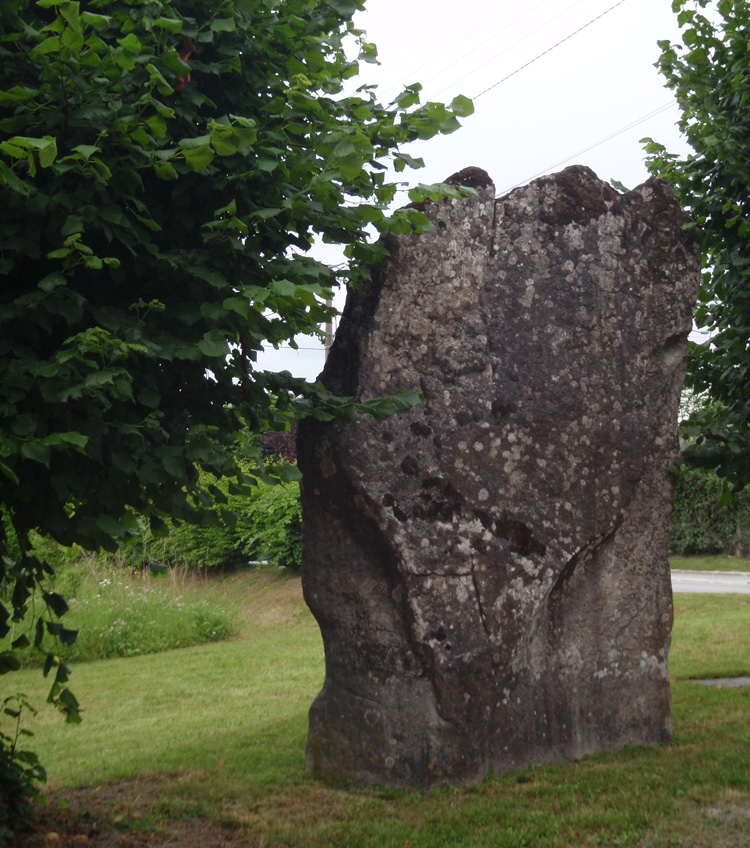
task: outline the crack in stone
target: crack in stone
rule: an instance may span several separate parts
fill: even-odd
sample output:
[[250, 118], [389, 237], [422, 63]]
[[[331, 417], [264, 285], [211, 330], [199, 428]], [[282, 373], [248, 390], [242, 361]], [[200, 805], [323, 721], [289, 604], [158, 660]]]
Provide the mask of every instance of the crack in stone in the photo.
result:
[[477, 578], [474, 558], [472, 555], [471, 560], [471, 570], [472, 584], [475, 592], [477, 604], [477, 608], [482, 625], [486, 635], [490, 640], [492, 635], [485, 613], [481, 597], [481, 593]]
[[615, 639], [619, 639], [623, 632], [629, 628], [632, 624], [642, 613], [648, 607], [648, 602], [643, 602], [632, 615], [617, 631], [615, 635]]

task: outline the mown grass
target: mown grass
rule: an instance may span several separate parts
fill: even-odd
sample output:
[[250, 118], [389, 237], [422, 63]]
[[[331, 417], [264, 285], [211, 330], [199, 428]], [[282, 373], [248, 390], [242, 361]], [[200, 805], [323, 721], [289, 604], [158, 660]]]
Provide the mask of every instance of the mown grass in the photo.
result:
[[693, 570], [697, 571], [750, 572], [750, 559], [724, 555], [712, 555], [710, 556], [696, 556], [682, 557], [674, 556], [670, 557], [670, 566], [674, 569]]
[[750, 675], [750, 595], [698, 594], [676, 594], [674, 598], [675, 618], [673, 629], [673, 646], [670, 655], [670, 670], [672, 679], [727, 677]]
[[[39, 712], [34, 743], [47, 765], [53, 787], [88, 785], [92, 795], [105, 794], [112, 781], [128, 781], [117, 792], [139, 816], [137, 827], [169, 831], [176, 821], [211, 821], [234, 828], [235, 844], [267, 848], [453, 848], [494, 848], [594, 846], [653, 848], [746, 848], [750, 840], [750, 689], [711, 689], [686, 679], [698, 673], [717, 677], [750, 671], [740, 659], [750, 626], [750, 607], [745, 596], [679, 596], [671, 660], [675, 739], [672, 747], [634, 748], [573, 763], [534, 768], [498, 776], [468, 788], [442, 788], [425, 794], [409, 791], [340, 789], [326, 786], [304, 776], [304, 757], [307, 711], [323, 680], [323, 652], [317, 627], [301, 601], [298, 580], [248, 574], [233, 576], [213, 590], [247, 598], [237, 640], [148, 656], [77, 665], [72, 679], [87, 714], [81, 727], [66, 727], [50, 710]], [[37, 672], [25, 671], [13, 682], [39, 701], [46, 692]]]

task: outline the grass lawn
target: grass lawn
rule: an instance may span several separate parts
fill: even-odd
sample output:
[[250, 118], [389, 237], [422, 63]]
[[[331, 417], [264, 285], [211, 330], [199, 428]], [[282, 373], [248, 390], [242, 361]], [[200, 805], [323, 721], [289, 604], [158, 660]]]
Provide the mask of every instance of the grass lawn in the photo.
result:
[[[84, 823], [97, 823], [87, 842], [92, 845], [158, 845], [169, 839], [178, 846], [251, 846], [258, 848], [548, 848], [595, 846], [644, 848], [746, 848], [750, 843], [750, 688], [714, 689], [692, 682], [688, 677], [750, 674], [750, 596], [678, 595], [671, 661], [675, 740], [671, 747], [636, 748], [566, 764], [540, 767], [498, 776], [470, 788], [442, 788], [425, 794], [401, 790], [348, 791], [311, 781], [303, 774], [307, 711], [323, 680], [323, 651], [316, 625], [303, 604], [298, 580], [252, 573], [235, 575], [208, 591], [243, 599], [241, 634], [233, 641], [132, 658], [76, 665], [72, 682], [86, 712], [82, 726], [68, 727], [49, 709], [41, 709], [34, 723], [34, 746], [49, 769], [51, 805], [63, 799], [70, 803], [68, 833], [83, 836]], [[46, 694], [38, 670], [14, 674], [13, 684], [40, 703]], [[49, 825], [20, 845], [44, 845]]]
[[708, 556], [670, 557], [670, 567], [676, 569], [702, 571], [721, 571], [750, 572], [750, 559], [736, 557], [725, 555], [714, 555]]

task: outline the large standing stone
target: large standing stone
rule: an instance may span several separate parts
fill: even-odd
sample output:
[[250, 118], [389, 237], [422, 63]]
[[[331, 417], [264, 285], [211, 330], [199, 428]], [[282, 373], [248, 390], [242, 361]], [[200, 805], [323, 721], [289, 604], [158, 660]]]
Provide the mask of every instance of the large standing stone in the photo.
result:
[[428, 785], [437, 780], [465, 781], [531, 762], [571, 758], [628, 745], [670, 740], [670, 701], [667, 662], [672, 613], [667, 551], [672, 488], [668, 469], [676, 454], [676, 416], [698, 276], [698, 249], [681, 230], [684, 219], [666, 184], [653, 180], [622, 196], [585, 168], [573, 167], [496, 199], [488, 176], [475, 168], [455, 176], [477, 187], [477, 197], [427, 206], [435, 232], [389, 240], [390, 259], [372, 282], [351, 293], [323, 379], [331, 390], [365, 399], [419, 386], [425, 404], [380, 424], [368, 417], [350, 425], [307, 422], [300, 430], [299, 453], [303, 474], [304, 592], [322, 630], [326, 659], [326, 681], [309, 714], [308, 765], [314, 775], [363, 783]]

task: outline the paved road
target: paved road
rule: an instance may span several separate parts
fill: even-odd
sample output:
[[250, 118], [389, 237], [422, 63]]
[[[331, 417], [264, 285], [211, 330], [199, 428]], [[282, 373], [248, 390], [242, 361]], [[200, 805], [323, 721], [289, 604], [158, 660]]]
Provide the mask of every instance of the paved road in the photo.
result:
[[750, 594], [750, 572], [719, 572], [672, 570], [672, 588], [675, 593], [737, 593]]

